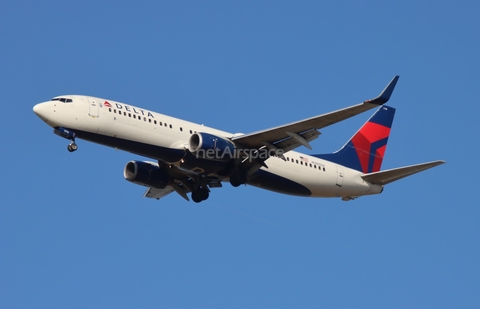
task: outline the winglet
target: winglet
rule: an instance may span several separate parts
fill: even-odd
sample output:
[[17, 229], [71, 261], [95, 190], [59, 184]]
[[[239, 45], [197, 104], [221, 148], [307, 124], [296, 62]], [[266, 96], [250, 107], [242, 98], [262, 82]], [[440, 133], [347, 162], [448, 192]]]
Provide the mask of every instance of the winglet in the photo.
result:
[[363, 103], [369, 103], [374, 104], [381, 105], [385, 104], [389, 100], [399, 78], [399, 76], [395, 76], [380, 94], [380, 95], [373, 99], [367, 100]]

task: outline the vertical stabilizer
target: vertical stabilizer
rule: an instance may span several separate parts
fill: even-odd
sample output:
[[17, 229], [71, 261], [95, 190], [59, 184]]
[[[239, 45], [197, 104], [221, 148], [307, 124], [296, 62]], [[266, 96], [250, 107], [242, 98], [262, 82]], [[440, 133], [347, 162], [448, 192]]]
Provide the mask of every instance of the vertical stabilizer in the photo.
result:
[[341, 149], [334, 153], [330, 154], [313, 155], [317, 157], [366, 173], [371, 173], [379, 171], [383, 160], [395, 112], [394, 108], [387, 106], [381, 106], [375, 113], [360, 129]]

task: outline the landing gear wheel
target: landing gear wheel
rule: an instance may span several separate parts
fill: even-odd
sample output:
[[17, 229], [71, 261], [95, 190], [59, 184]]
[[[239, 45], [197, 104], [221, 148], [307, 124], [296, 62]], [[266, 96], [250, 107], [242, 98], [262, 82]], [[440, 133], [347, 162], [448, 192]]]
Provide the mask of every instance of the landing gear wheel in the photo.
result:
[[246, 175], [238, 174], [234, 174], [230, 176], [230, 182], [233, 187], [237, 187], [241, 185], [241, 184], [245, 184], [247, 182], [247, 178]]
[[204, 200], [208, 199], [209, 195], [209, 191], [208, 190], [204, 188], [200, 188], [198, 191], [198, 193], [199, 193], [202, 200]]
[[204, 200], [208, 199], [209, 195], [209, 191], [207, 189], [203, 188], [199, 188], [198, 190], [192, 192], [191, 196], [192, 200], [196, 203], [198, 203]]
[[69, 144], [67, 148], [69, 152], [73, 152], [77, 150], [78, 149], [78, 145], [74, 142], [73, 142]]
[[202, 200], [201, 196], [198, 191], [193, 191], [195, 192], [192, 192], [191, 196], [192, 200], [196, 203], [200, 203]]

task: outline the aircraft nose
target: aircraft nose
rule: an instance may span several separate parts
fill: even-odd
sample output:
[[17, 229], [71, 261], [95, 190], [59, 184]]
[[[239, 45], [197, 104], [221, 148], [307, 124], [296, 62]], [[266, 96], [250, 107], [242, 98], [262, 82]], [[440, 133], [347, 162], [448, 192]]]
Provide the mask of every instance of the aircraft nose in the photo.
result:
[[40, 103], [35, 105], [33, 108], [34, 113], [40, 118], [45, 121], [48, 121], [48, 119], [50, 111], [50, 104], [47, 102], [43, 102], [45, 103]]

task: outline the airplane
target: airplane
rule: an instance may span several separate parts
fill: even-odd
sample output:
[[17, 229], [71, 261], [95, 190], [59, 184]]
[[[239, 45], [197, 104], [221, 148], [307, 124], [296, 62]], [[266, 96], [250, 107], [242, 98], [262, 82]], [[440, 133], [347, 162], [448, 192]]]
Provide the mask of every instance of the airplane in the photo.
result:
[[[54, 133], [69, 140], [68, 151], [73, 152], [78, 149], [77, 138], [111, 147], [149, 158], [155, 161], [129, 161], [124, 168], [124, 178], [130, 182], [147, 187], [144, 197], [158, 199], [162, 198], [175, 191], [187, 201], [191, 199], [197, 203], [208, 199], [212, 188], [220, 188], [227, 181], [234, 187], [249, 185], [276, 192], [295, 196], [340, 198], [346, 202], [362, 196], [382, 193], [385, 185], [403, 178], [445, 163], [441, 160], [386, 170], [380, 170], [383, 160], [396, 108], [385, 105], [389, 100], [400, 76], [395, 76], [377, 97], [346, 108], [287, 124], [247, 134], [238, 133], [234, 134], [119, 102], [89, 96], [65, 95], [55, 97], [49, 101], [37, 104], [33, 108], [34, 113], [53, 129]], [[321, 129], [374, 108], [376, 112], [353, 136], [343, 147], [334, 153], [311, 155], [293, 151], [299, 147], [305, 147], [312, 150], [310, 142], [318, 138]]]

